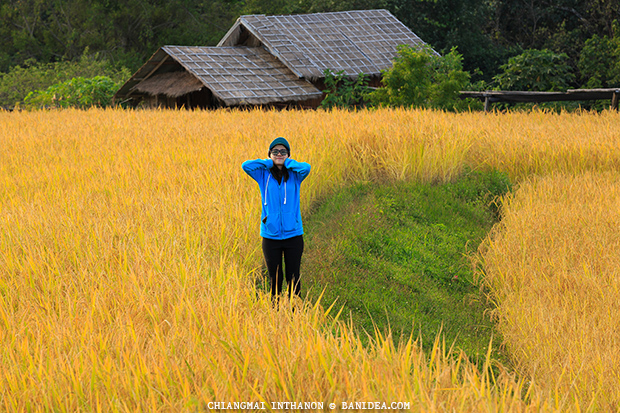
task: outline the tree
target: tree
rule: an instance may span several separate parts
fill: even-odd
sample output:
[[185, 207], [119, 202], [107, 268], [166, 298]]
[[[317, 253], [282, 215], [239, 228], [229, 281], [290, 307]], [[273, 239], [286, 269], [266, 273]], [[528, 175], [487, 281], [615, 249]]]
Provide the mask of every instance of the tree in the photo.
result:
[[427, 43], [442, 54], [447, 54], [452, 48], [456, 47], [463, 58], [463, 69], [471, 73], [476, 79], [483, 79], [490, 81], [492, 76], [496, 71], [501, 61], [505, 60], [513, 52], [511, 45], [497, 42], [495, 37], [494, 22], [495, 10], [498, 1], [481, 0], [389, 0], [387, 8], [401, 21]]
[[569, 58], [567, 63], [575, 68], [582, 49], [586, 40], [595, 35], [613, 37], [613, 23], [620, 15], [620, 1], [614, 0], [495, 0], [494, 24], [494, 36], [498, 42], [523, 50], [530, 49], [548, 49], [558, 53], [565, 53]]
[[578, 65], [579, 71], [584, 85], [588, 88], [601, 88], [616, 87], [620, 86], [620, 35], [616, 35], [611, 38], [595, 35], [587, 40], [581, 53]]
[[0, 59], [0, 71], [6, 72], [12, 67], [33, 59], [40, 63], [46, 63], [78, 59], [87, 47], [93, 52], [97, 52], [118, 67], [125, 66], [135, 70], [160, 47], [167, 44], [196, 45], [215, 45], [239, 16], [242, 4], [241, 0], [75, 0], [8, 0], [0, 6]]

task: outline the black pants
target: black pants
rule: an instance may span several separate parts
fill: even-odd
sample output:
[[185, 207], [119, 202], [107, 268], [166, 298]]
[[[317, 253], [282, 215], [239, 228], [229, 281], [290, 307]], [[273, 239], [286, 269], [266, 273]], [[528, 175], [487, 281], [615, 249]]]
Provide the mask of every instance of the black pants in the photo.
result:
[[[271, 283], [271, 294], [273, 299], [281, 293], [285, 273], [288, 286], [289, 297], [294, 293], [299, 296], [301, 291], [300, 276], [300, 267], [304, 246], [303, 236], [302, 235], [283, 240], [276, 240], [264, 238], [262, 244], [263, 252]], [[282, 263], [284, 257], [284, 271]]]

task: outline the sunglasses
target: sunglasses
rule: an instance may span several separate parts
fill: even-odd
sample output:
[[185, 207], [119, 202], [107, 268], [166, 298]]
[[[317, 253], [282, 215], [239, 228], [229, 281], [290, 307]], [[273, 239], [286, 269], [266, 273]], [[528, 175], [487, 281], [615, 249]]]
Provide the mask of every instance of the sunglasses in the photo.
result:
[[288, 151], [285, 149], [277, 150], [279, 149], [273, 149], [272, 151], [271, 149], [271, 154], [276, 156], [281, 155], [283, 156], [288, 155]]

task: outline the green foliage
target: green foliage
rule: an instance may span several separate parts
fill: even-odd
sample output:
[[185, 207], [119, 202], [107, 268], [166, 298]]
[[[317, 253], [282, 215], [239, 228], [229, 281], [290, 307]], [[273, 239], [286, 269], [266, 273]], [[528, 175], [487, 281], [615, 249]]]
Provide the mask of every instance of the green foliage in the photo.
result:
[[571, 68], [567, 63], [568, 56], [565, 53], [557, 54], [549, 50], [540, 50], [530, 49], [517, 56], [510, 58], [507, 64], [501, 66], [503, 72], [494, 77], [497, 90], [532, 91], [566, 91], [574, 79], [574, 75]]
[[373, 103], [379, 106], [398, 106], [454, 110], [460, 110], [468, 108], [469, 102], [465, 102], [459, 99], [459, 91], [466, 90], [469, 83], [470, 75], [462, 69], [462, 56], [454, 49], [448, 54], [443, 57], [439, 56], [429, 47], [418, 49], [404, 45], [398, 47], [398, 55], [394, 61], [393, 67], [384, 72], [382, 82], [384, 86], [371, 93], [370, 98]]
[[107, 76], [97, 76], [92, 78], [77, 77], [69, 80], [49, 87], [43, 91], [30, 92], [24, 100], [24, 106], [29, 109], [42, 108], [66, 108], [70, 107], [81, 108], [86, 108], [94, 106], [101, 107], [110, 106], [113, 95], [120, 86]]
[[620, 34], [619, 36], [620, 28], [618, 28], [614, 37], [610, 38], [606, 36], [599, 37], [596, 34], [586, 41], [581, 53], [578, 64], [579, 71], [581, 76], [585, 82], [584, 86], [587, 88], [603, 88], [616, 87], [620, 86]]
[[241, 12], [243, 14], [265, 14], [269, 15], [288, 14], [299, 14], [308, 13], [308, 10], [303, 1], [279, 0], [244, 0]]
[[44, 64], [29, 60], [26, 65], [13, 67], [8, 73], [0, 74], [0, 107], [12, 107], [23, 102], [29, 93], [39, 90], [44, 90], [53, 85], [65, 82], [77, 77], [90, 78], [106, 75], [115, 83], [122, 83], [130, 77], [129, 70], [125, 68], [118, 70], [114, 69], [111, 64], [95, 55], [88, 55], [88, 49], [81, 58], [73, 62], [65, 61], [61, 62]]
[[453, 0], [390, 0], [385, 4], [375, 8], [387, 8], [404, 24], [411, 29], [422, 39], [443, 55], [455, 47], [464, 56], [463, 63], [464, 70], [470, 72], [473, 79], [489, 81], [500, 63], [506, 59], [512, 48], [512, 44], [497, 41], [497, 23], [492, 20], [504, 6], [505, 1]]
[[10, 67], [17, 65], [23, 66], [26, 61], [33, 58], [42, 63], [78, 59], [87, 48], [102, 55], [119, 66], [127, 66], [133, 71], [140, 67], [155, 50], [165, 44], [194, 45], [215, 45], [239, 16], [242, 0], [214, 0], [204, 1], [182, 0], [82, 0], [62, 1], [29, 0], [3, 2], [0, 11], [0, 71], [8, 71]]
[[367, 97], [371, 90], [368, 86], [368, 78], [365, 74], [361, 73], [355, 78], [351, 78], [346, 76], [343, 71], [334, 73], [329, 69], [325, 69], [324, 74], [325, 79], [324, 81], [326, 89], [322, 91], [326, 94], [320, 106], [325, 109], [340, 108], [351, 109], [357, 107], [364, 106]]
[[620, 3], [616, 0], [555, 0], [551, 2], [533, 2], [524, 8], [521, 0], [464, 1], [444, 0], [230, 0], [195, 1], [191, 0], [81, 0], [63, 1], [27, 0], [22, 1], [10, 0], [0, 4], [0, 72], [8, 72], [15, 66], [27, 67], [26, 62], [34, 60], [43, 64], [77, 60], [88, 47], [119, 67], [129, 67], [132, 72], [139, 68], [157, 48], [165, 44], [192, 45], [215, 45], [241, 14], [286, 14], [371, 9], [387, 9], [425, 41], [443, 53], [456, 46], [463, 55], [463, 67], [478, 80], [490, 81], [507, 57], [527, 48], [551, 50], [569, 55], [568, 65], [576, 67], [585, 42], [594, 35], [611, 39], [613, 22], [620, 14]]
[[613, 21], [620, 17], [620, 3], [616, 0], [569, 0], [537, 1], [527, 2], [527, 7], [522, 0], [499, 0], [494, 2], [494, 12], [489, 15], [493, 19], [492, 26], [492, 35], [498, 43], [515, 46], [521, 49], [548, 49], [558, 53], [565, 53], [568, 57], [567, 63], [572, 67], [576, 67], [583, 47], [586, 40], [594, 35], [601, 36], [612, 36]]
[[505, 174], [495, 171], [483, 173], [469, 171], [453, 182], [441, 185], [402, 182], [383, 185], [372, 183], [354, 185], [323, 201], [305, 221], [307, 247], [302, 268], [304, 288], [312, 299], [317, 299], [324, 290], [322, 301], [326, 306], [335, 301], [337, 307], [344, 306], [344, 318], [352, 320], [355, 327], [372, 335], [375, 327], [382, 332], [390, 328], [396, 339], [400, 336], [419, 335], [423, 345], [431, 346], [441, 329], [448, 344], [454, 343], [474, 359], [484, 356], [492, 335], [496, 337], [493, 350], [496, 357], [501, 357], [497, 336], [493, 329], [493, 323], [483, 315], [488, 308], [483, 294], [476, 283], [468, 256], [473, 253], [497, 220], [499, 199], [511, 189], [511, 183]]

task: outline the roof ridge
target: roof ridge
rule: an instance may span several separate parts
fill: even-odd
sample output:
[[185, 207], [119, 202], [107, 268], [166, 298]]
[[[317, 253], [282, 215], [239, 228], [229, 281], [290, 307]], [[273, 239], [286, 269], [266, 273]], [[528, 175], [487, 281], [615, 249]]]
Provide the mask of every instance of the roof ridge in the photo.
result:
[[279, 17], [288, 17], [303, 16], [324, 15], [328, 14], [361, 13], [383, 11], [387, 12], [391, 14], [388, 9], [382, 8], [377, 9], [350, 10], [337, 11], [325, 12], [303, 13], [281, 14], [274, 14], [270, 15], [266, 14], [255, 14], [241, 15], [240, 18], [247, 17], [258, 17], [263, 16], [268, 18]]

